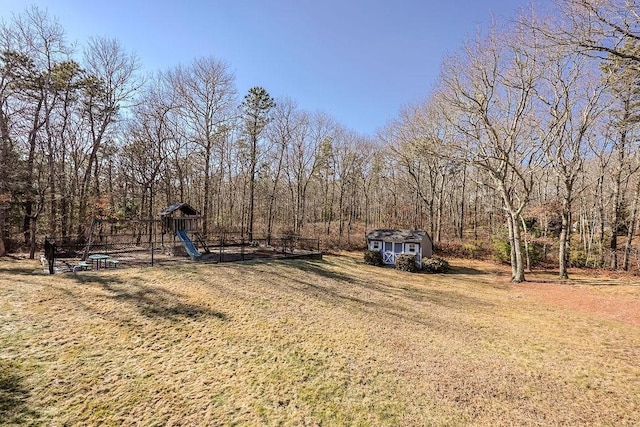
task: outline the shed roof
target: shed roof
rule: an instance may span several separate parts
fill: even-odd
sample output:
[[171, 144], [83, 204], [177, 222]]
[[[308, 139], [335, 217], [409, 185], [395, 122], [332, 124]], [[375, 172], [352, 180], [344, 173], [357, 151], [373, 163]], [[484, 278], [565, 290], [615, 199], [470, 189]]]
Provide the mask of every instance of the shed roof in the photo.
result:
[[181, 211], [184, 215], [193, 216], [199, 215], [199, 212], [186, 203], [176, 203], [169, 206], [159, 213], [160, 216], [167, 216], [172, 214], [176, 211]]
[[369, 240], [379, 240], [397, 242], [421, 243], [427, 234], [426, 231], [418, 230], [406, 230], [384, 229], [376, 229], [366, 233], [366, 238]]

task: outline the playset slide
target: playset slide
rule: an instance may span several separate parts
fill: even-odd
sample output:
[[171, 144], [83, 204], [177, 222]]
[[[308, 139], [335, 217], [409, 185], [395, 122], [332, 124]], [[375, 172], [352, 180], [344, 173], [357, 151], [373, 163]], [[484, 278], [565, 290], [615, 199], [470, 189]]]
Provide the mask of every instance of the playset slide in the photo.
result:
[[182, 242], [188, 254], [192, 260], [199, 260], [202, 256], [193, 243], [187, 234], [185, 230], [178, 230], [176, 234]]

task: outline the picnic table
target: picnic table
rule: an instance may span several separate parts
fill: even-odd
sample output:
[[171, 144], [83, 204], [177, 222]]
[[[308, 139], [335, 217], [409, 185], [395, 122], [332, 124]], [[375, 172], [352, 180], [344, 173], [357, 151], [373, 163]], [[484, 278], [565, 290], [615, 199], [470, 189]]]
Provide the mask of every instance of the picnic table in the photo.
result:
[[95, 261], [96, 265], [96, 271], [100, 269], [101, 260], [106, 268], [106, 260], [110, 258], [108, 255], [102, 254], [92, 254], [88, 256], [88, 259], [92, 260], [92, 262]]
[[106, 263], [106, 267], [113, 266], [111, 267], [117, 268], [117, 266], [119, 262], [117, 259], [113, 258], [110, 258], [105, 261]]

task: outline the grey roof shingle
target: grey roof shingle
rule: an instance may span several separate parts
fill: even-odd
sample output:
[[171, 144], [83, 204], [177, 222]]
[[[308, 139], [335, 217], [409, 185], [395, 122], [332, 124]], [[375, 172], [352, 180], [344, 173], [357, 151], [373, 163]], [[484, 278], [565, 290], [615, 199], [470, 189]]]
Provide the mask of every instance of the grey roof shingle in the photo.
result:
[[406, 230], [384, 229], [376, 229], [366, 233], [366, 238], [369, 240], [380, 240], [397, 242], [420, 243], [427, 235], [426, 231], [418, 230]]
[[176, 211], [179, 210], [185, 215], [191, 216], [200, 215], [196, 210], [186, 203], [176, 203], [169, 206], [159, 213], [159, 216], [165, 216], [170, 215]]

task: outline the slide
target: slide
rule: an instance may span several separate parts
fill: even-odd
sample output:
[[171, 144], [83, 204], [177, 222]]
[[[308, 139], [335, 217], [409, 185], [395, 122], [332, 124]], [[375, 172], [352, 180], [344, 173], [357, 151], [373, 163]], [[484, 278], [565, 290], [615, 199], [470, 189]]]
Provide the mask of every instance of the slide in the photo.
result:
[[186, 250], [188, 254], [192, 260], [199, 260], [202, 256], [196, 248], [195, 246], [184, 230], [178, 230], [177, 233], [178, 236], [183, 243]]

